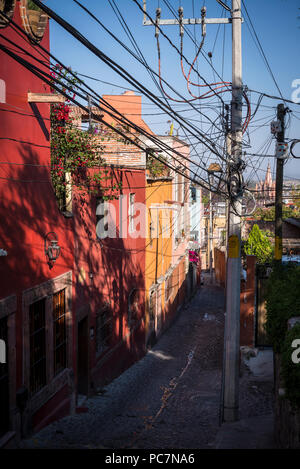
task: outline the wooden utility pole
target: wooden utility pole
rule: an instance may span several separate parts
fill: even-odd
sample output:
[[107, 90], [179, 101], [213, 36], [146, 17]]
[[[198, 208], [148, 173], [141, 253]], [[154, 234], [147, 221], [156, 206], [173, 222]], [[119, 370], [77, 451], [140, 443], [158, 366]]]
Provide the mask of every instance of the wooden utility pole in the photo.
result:
[[280, 124], [280, 130], [277, 134], [277, 152], [276, 175], [276, 181], [275, 204], [275, 260], [281, 262], [282, 258], [282, 203], [283, 181], [283, 172], [284, 158], [278, 157], [278, 146], [284, 143], [285, 133], [285, 115], [287, 111], [283, 103], [277, 106], [277, 119]]

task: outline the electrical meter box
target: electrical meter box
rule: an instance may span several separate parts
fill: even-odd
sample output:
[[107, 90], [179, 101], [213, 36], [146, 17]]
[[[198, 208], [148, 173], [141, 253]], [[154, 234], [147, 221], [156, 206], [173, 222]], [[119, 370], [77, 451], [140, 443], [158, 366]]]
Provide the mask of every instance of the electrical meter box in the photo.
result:
[[288, 143], [285, 143], [277, 142], [276, 147], [276, 157], [279, 158], [284, 159], [288, 157]]
[[278, 121], [272, 121], [271, 124], [271, 133], [275, 135], [276, 134], [282, 131], [282, 129], [280, 121], [276, 120]]

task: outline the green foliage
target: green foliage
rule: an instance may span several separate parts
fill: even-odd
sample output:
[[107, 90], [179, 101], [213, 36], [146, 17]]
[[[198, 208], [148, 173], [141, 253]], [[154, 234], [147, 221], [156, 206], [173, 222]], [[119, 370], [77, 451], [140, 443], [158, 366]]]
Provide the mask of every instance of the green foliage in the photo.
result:
[[291, 195], [293, 203], [295, 207], [295, 209], [298, 213], [298, 216], [300, 216], [300, 185], [296, 185], [298, 186], [293, 186], [293, 190], [291, 191]]
[[244, 255], [255, 255], [259, 263], [271, 262], [273, 257], [273, 248], [272, 244], [265, 233], [259, 229], [258, 225], [254, 224], [247, 240], [243, 240], [242, 247]]
[[269, 230], [263, 230], [264, 233], [269, 239], [274, 240], [275, 238], [275, 233]]
[[170, 170], [166, 164], [167, 160], [166, 158], [160, 155], [157, 155], [158, 158], [159, 156], [159, 160], [152, 155], [153, 154], [149, 154], [148, 153], [147, 158], [146, 166], [149, 171], [150, 176], [154, 178], [164, 177], [168, 177], [170, 174]]
[[287, 322], [289, 318], [296, 316], [300, 316], [300, 266], [289, 263], [285, 265], [274, 265], [274, 269], [269, 278], [267, 286], [266, 304], [267, 310], [267, 314], [266, 331], [271, 341], [274, 351], [281, 354], [287, 328]]
[[[65, 211], [67, 198], [67, 191], [71, 192], [73, 186], [75, 185], [82, 198], [87, 194], [101, 194], [105, 200], [117, 198], [120, 184], [116, 182], [113, 184], [114, 178], [113, 174], [106, 169], [104, 161], [101, 157], [103, 150], [100, 144], [97, 129], [92, 128], [88, 131], [84, 131], [74, 126], [73, 121], [70, 115], [70, 107], [65, 103], [60, 103], [51, 105], [51, 174], [53, 187], [58, 200], [59, 208]], [[57, 71], [51, 73], [54, 78], [59, 79], [59, 84], [62, 91], [66, 91], [67, 81], [70, 73], [68, 69], [64, 69], [57, 64], [55, 68]], [[72, 81], [71, 89], [73, 90], [78, 80], [71, 75]]]
[[292, 329], [287, 332], [285, 338], [284, 342], [282, 346], [281, 365], [281, 370], [285, 385], [286, 396], [290, 401], [293, 404], [300, 409], [300, 363], [293, 363], [291, 356], [294, 350], [295, 350], [292, 346], [292, 342], [296, 339], [300, 339], [300, 324], [296, 324]]
[[209, 203], [209, 197], [206, 195], [202, 195], [202, 202], [205, 206], [206, 205]]
[[31, 0], [27, 0], [27, 6], [28, 10], [42, 11], [41, 10], [32, 0]]
[[[270, 207], [272, 208], [257, 208], [253, 215], [254, 218], [258, 220], [269, 221], [275, 221], [275, 207]], [[293, 209], [290, 207], [283, 204], [282, 211], [282, 215], [283, 219], [289, 218], [292, 217], [296, 217], [300, 214], [298, 209]]]

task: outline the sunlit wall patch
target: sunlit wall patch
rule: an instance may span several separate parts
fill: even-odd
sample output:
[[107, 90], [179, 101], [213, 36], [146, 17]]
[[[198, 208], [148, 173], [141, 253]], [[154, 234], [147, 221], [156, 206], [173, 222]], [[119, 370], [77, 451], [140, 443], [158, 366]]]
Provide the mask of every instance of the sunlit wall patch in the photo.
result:
[[22, 20], [23, 26], [27, 34], [33, 39], [38, 42], [42, 39], [46, 29], [48, 20], [48, 16], [38, 7], [36, 5], [32, 0], [20, 0], [20, 15]]
[[6, 103], [6, 84], [4, 80], [2, 79], [0, 79], [0, 102], [1, 104]]

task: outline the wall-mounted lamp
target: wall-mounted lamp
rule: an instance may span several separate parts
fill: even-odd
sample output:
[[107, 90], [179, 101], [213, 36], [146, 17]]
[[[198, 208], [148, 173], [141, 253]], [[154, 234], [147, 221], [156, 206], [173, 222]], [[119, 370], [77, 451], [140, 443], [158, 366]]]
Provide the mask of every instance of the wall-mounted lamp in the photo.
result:
[[58, 241], [57, 236], [55, 232], [50, 232], [46, 235], [44, 243], [45, 249], [45, 254], [48, 259], [48, 264], [51, 269], [59, 256], [60, 254], [61, 249], [59, 245], [58, 246]]

